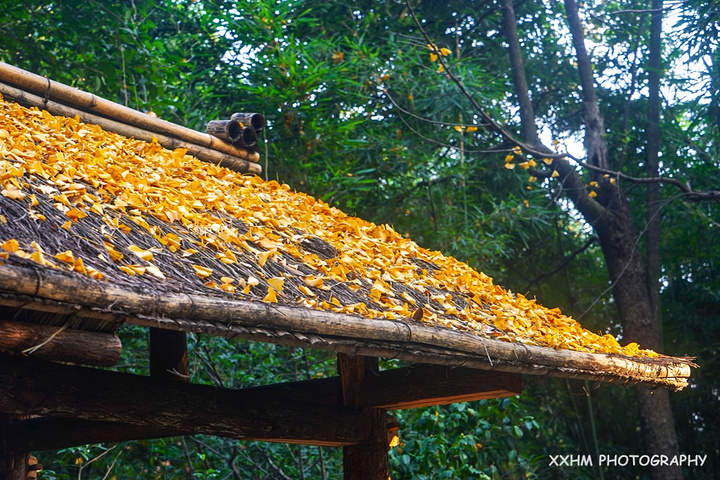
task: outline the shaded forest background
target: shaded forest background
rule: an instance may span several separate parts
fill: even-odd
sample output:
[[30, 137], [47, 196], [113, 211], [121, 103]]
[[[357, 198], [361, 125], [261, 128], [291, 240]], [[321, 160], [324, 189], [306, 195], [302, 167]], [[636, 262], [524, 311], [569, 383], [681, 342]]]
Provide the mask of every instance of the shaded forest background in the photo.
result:
[[[586, 160], [587, 86], [582, 84], [567, 8], [575, 2], [485, 1], [260, 1], [144, 0], [80, 1], [2, 1], [0, 60], [201, 131], [207, 121], [239, 111], [258, 111], [268, 118], [261, 161], [267, 176], [323, 199], [349, 213], [379, 223], [387, 223], [425, 247], [443, 251], [485, 272], [506, 288], [534, 296], [547, 307], [559, 306], [591, 330], [624, 337], [613, 289], [615, 280], [597, 234], [578, 206], [556, 160], [511, 153], [517, 145], [488, 127], [487, 114], [516, 138], [529, 141], [509, 34], [516, 29], [538, 139], [550, 148]], [[593, 71], [608, 169], [636, 179], [660, 176], [681, 181], [699, 192], [720, 189], [720, 6], [711, 0], [671, 2], [621, 0], [604, 2], [590, 0], [579, 5], [579, 16]], [[627, 387], [557, 379], [526, 377], [525, 393], [515, 398], [399, 412], [402, 444], [391, 451], [392, 478], [651, 478], [648, 468], [550, 467], [549, 455], [644, 454], [636, 391]], [[704, 467], [684, 469], [686, 479], [720, 478], [720, 206], [716, 200], [699, 201], [671, 183], [642, 183], [590, 169], [572, 160], [566, 162], [588, 197], [603, 199], [604, 187], [616, 189], [634, 226], [634, 249], [647, 269], [649, 296], [656, 292], [662, 353], [696, 356], [699, 366], [686, 390], [670, 395], [680, 453], [708, 455]], [[39, 452], [44, 478], [216, 478], [221, 479], [338, 478], [342, 462], [339, 450], [248, 442], [198, 436]], [[193, 382], [242, 387], [329, 375], [335, 371], [334, 359], [326, 353], [196, 336], [189, 342]], [[145, 332], [130, 328], [121, 332], [125, 350], [121, 371], [147, 372]], [[662, 13], [661, 49], [653, 48], [653, 15]], [[656, 174], [647, 170], [655, 140], [658, 146]], [[659, 100], [657, 129], [653, 129], [653, 90]], [[430, 49], [413, 16], [413, 12], [438, 50]], [[514, 8], [514, 29], [506, 21], [508, 4]], [[472, 95], [464, 95], [448, 72]]]

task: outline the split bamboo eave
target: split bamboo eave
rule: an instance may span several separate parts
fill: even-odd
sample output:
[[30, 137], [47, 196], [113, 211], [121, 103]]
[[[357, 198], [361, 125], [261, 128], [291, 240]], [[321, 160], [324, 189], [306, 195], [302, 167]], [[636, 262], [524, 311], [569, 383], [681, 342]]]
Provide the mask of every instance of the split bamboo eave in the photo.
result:
[[483, 337], [442, 327], [434, 327], [404, 320], [368, 319], [353, 315], [204, 295], [169, 293], [147, 293], [43, 267], [32, 268], [2, 264], [0, 268], [0, 304], [8, 306], [83, 316], [101, 321], [123, 323], [324, 350], [384, 358], [396, 358], [412, 362], [459, 366], [516, 373], [553, 376], [678, 389], [687, 386], [692, 364], [689, 360], [677, 358], [643, 359], [613, 354], [602, 354], [560, 350]]

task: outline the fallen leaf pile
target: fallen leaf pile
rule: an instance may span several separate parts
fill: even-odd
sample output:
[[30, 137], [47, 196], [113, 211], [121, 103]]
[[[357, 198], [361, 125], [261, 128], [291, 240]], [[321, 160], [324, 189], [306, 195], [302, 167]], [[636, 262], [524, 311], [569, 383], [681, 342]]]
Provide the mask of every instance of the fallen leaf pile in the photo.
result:
[[184, 149], [166, 150], [157, 144], [130, 139], [79, 121], [0, 100], [0, 261], [40, 264], [50, 268], [65, 269], [103, 281], [138, 288], [228, 296], [247, 301], [259, 301], [380, 318], [415, 321], [498, 339], [561, 349], [652, 357], [658, 355], [632, 344], [622, 347], [613, 336], [593, 334], [558, 309], [548, 309], [519, 294], [514, 294], [494, 284], [491, 278], [459, 261], [422, 248], [385, 226], [362, 221], [279, 183], [237, 173], [193, 158]]

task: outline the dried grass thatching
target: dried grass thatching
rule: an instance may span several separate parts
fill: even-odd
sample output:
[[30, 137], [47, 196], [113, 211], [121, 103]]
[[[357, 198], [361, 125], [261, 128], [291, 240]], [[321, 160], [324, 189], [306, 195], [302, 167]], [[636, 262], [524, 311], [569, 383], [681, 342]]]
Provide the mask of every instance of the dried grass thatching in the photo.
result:
[[[5, 273], [0, 302], [25, 321], [52, 322], [74, 309], [78, 328], [113, 330], [121, 316], [139, 323], [174, 328], [331, 349], [402, 356], [403, 351], [416, 352], [409, 359], [430, 358], [436, 363], [469, 363], [484, 369], [502, 366], [511, 372], [535, 364], [535, 373], [566, 374], [575, 367], [575, 376], [682, 386], [689, 374], [690, 361], [662, 356], [633, 344], [622, 346], [611, 336], [592, 334], [571, 318], [494, 284], [491, 278], [450, 257], [421, 248], [391, 228], [362, 221], [288, 187], [198, 161], [184, 149], [166, 150], [157, 144], [133, 140], [78, 121], [0, 101], [0, 250]], [[592, 358], [584, 367], [562, 365], [574, 358]], [[564, 359], [550, 368], [536, 367], [553, 356]], [[69, 286], [87, 289], [82, 295], [64, 291]], [[411, 332], [400, 340], [387, 332]], [[22, 311], [27, 307], [50, 314], [29, 314]], [[454, 334], [465, 347], [453, 349]], [[351, 334], [343, 332], [343, 322], [353, 325]], [[206, 319], [194, 308], [202, 302]], [[612, 359], [611, 363], [594, 362], [600, 357]], [[233, 307], [245, 317], [235, 319]]]

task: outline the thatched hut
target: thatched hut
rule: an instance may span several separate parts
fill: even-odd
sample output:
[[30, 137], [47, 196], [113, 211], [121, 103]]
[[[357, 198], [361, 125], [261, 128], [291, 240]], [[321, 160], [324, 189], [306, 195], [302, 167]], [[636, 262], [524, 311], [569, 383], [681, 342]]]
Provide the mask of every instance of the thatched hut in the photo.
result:
[[[424, 249], [387, 226], [368, 223], [274, 181], [264, 181], [250, 172], [260, 172], [252, 152], [218, 147], [227, 158], [206, 152], [218, 146], [185, 142], [170, 131], [151, 130], [152, 120], [135, 111], [140, 120], [131, 138], [113, 132], [112, 108], [100, 111], [101, 100], [70, 102], [59, 84], [4, 65], [0, 77], [5, 98], [0, 103], [0, 360], [0, 469], [13, 475], [24, 469], [27, 452], [82, 444], [202, 433], [238, 438], [344, 447], [346, 478], [378, 479], [387, 477], [388, 436], [399, 426], [386, 412], [398, 409], [519, 394], [522, 374], [558, 376], [678, 389], [686, 386], [692, 364], [688, 359], [669, 357], [631, 345], [622, 346], [611, 336], [591, 333], [570, 317], [495, 285], [491, 278], [450, 257]], [[187, 365], [186, 336], [188, 332], [325, 350], [338, 353], [339, 376], [235, 391], [193, 384]], [[123, 349], [116, 334], [127, 323], [150, 328], [151, 376], [137, 376], [87, 366], [112, 366]], [[400, 358], [409, 366], [379, 372], [377, 358]], [[41, 110], [12, 103], [39, 104]]]

